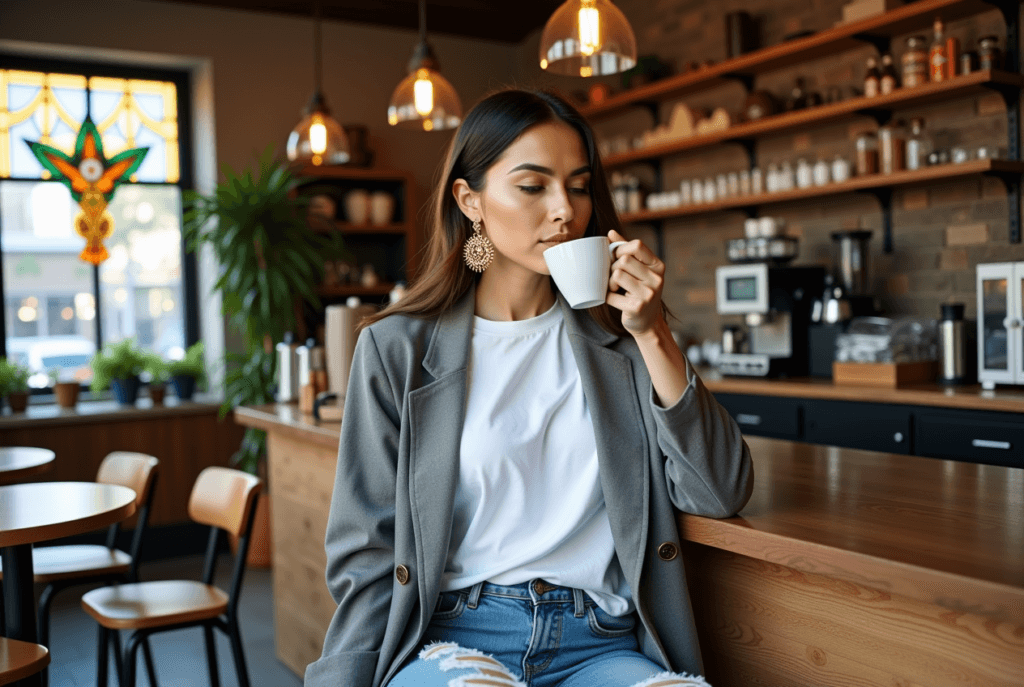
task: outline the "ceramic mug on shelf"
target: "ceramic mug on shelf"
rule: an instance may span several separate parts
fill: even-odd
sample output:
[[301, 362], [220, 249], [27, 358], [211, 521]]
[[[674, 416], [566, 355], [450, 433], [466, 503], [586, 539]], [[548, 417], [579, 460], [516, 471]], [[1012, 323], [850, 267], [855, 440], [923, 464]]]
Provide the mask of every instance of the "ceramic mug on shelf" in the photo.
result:
[[347, 221], [351, 224], [356, 225], [362, 225], [366, 224], [370, 213], [370, 196], [367, 190], [363, 189], [353, 189], [346, 194], [345, 199], [345, 208]]

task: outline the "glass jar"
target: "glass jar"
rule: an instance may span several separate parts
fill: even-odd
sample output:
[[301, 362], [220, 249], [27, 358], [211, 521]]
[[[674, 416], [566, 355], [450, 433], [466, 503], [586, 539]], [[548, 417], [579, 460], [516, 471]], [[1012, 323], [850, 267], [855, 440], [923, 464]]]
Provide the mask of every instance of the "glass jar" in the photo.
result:
[[978, 39], [978, 57], [980, 70], [993, 70], [1001, 68], [1002, 58], [1001, 51], [998, 44], [998, 37], [994, 35], [990, 35]]
[[928, 82], [928, 55], [926, 39], [921, 35], [909, 37], [906, 42], [906, 50], [902, 56], [902, 79], [904, 87], [914, 87]]
[[831, 171], [832, 181], [835, 183], [841, 183], [847, 181], [850, 176], [850, 164], [847, 159], [837, 154], [831, 165]]
[[887, 123], [879, 128], [879, 167], [882, 174], [889, 174], [905, 169], [905, 131], [901, 121]]
[[866, 132], [858, 137], [856, 141], [856, 171], [858, 176], [873, 174], [878, 173], [879, 169], [879, 161], [878, 140], [876, 135], [870, 132]]
[[796, 186], [801, 189], [810, 188], [814, 183], [812, 165], [805, 159], [802, 158], [798, 160], [796, 170]]
[[819, 159], [815, 164], [813, 170], [813, 175], [814, 185], [819, 186], [826, 186], [830, 181], [830, 165], [823, 159]]

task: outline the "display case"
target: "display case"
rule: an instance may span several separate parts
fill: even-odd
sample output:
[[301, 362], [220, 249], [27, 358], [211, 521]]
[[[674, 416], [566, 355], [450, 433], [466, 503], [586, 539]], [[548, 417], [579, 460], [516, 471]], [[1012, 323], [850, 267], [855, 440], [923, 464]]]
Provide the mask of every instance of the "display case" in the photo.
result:
[[1024, 302], [1024, 262], [983, 264], [977, 265], [977, 303], [978, 377], [985, 389], [992, 389], [997, 384], [1024, 384]]

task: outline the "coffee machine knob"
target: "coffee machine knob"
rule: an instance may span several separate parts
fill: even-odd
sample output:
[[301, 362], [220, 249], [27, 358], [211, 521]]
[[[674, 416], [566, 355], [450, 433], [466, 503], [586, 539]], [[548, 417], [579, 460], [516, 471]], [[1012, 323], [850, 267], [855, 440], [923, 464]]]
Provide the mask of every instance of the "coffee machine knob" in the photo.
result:
[[896, 432], [893, 437], [895, 442], [898, 443], [902, 443], [904, 436], [902, 432]]

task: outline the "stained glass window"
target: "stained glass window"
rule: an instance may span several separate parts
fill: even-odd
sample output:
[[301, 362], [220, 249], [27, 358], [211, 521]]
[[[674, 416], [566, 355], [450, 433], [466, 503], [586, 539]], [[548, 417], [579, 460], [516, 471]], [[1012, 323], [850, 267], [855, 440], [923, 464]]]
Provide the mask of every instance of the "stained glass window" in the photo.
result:
[[163, 81], [0, 69], [0, 177], [24, 179], [45, 179], [49, 176], [25, 144], [24, 140], [38, 141], [58, 148], [69, 154], [73, 152], [76, 135], [86, 114], [90, 113], [101, 135], [105, 154], [110, 157], [128, 148], [149, 146], [149, 153], [131, 181], [174, 183], [180, 180], [176, 83]]
[[[56, 65], [23, 60], [0, 65], [0, 255], [3, 271], [0, 298], [3, 307], [1, 353], [30, 367], [32, 388], [48, 386], [47, 372], [59, 368], [61, 380], [90, 380], [89, 359], [98, 347], [131, 336], [144, 348], [172, 358], [182, 355], [186, 346], [198, 339], [198, 331], [186, 331], [195, 312], [195, 286], [186, 277], [192, 256], [182, 257], [181, 207], [183, 151], [179, 137], [179, 110], [187, 104], [186, 81], [177, 74], [137, 69], [118, 70], [109, 66], [81, 65], [49, 70]], [[84, 240], [73, 231], [74, 202], [64, 184], [52, 181], [24, 140], [39, 141], [73, 155], [78, 130], [88, 115], [98, 129], [108, 159], [129, 148], [150, 148], [142, 164], [116, 194], [109, 207], [117, 222], [107, 245], [111, 256], [98, 269], [77, 259]]]

